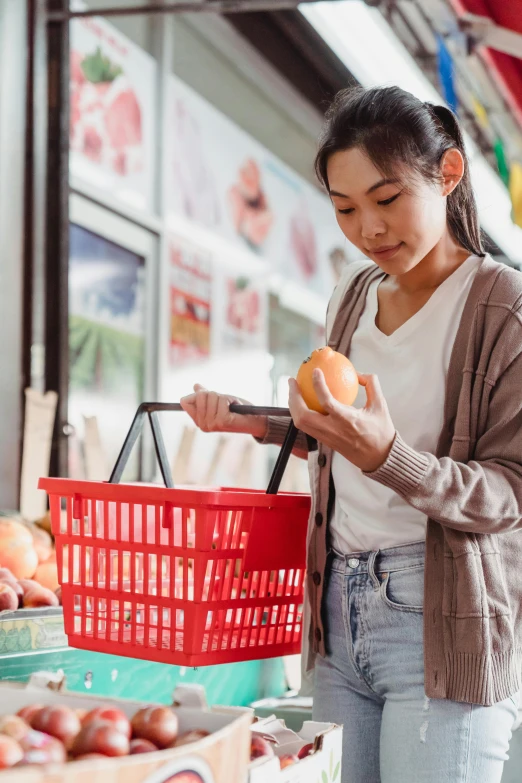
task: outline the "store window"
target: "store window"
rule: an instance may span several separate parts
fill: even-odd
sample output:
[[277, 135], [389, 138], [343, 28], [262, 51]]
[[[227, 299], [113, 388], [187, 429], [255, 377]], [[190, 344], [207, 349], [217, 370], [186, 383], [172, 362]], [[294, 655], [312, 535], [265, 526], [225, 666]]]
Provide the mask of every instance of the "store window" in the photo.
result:
[[[70, 476], [106, 480], [118, 455], [135, 412], [151, 385], [152, 366], [146, 355], [150, 350], [151, 313], [148, 304], [148, 275], [152, 264], [153, 240], [149, 234], [79, 197], [74, 197], [71, 204], [69, 294], [69, 338], [70, 360], [69, 385], [69, 421], [73, 428], [70, 452]], [[138, 450], [131, 458], [125, 477], [134, 481], [141, 476], [140, 454]], [[97, 461], [93, 460], [90, 450], [97, 450]], [[96, 421], [95, 430], [91, 428], [93, 416]]]

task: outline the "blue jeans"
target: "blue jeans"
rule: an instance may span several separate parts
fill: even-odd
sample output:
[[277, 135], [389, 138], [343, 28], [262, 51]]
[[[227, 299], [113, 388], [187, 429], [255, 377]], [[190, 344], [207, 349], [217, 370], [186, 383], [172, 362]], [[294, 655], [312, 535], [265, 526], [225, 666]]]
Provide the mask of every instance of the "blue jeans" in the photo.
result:
[[344, 555], [330, 554], [327, 569], [323, 610], [327, 657], [317, 657], [314, 684], [313, 720], [333, 722], [343, 725], [342, 783], [500, 783], [518, 707], [518, 695], [489, 707], [426, 697], [424, 689], [423, 632], [424, 541], [383, 550]]

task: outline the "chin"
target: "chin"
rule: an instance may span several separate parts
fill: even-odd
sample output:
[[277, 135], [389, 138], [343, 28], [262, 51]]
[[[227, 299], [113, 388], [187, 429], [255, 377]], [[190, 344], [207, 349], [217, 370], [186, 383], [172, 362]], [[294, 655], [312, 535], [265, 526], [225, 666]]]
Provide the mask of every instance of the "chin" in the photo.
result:
[[420, 262], [420, 259], [411, 256], [404, 247], [396, 256], [388, 261], [375, 261], [385, 274], [393, 276], [400, 276], [408, 273], [414, 269]]

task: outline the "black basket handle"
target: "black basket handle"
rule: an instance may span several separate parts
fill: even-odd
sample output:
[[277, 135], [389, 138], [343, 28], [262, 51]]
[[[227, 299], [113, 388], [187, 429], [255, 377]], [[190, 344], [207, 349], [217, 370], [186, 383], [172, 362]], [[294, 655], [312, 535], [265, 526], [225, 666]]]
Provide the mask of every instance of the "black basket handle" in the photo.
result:
[[[109, 483], [119, 483], [133, 448], [143, 428], [146, 415], [149, 420], [152, 432], [156, 454], [166, 488], [174, 488], [173, 482], [164, 442], [159, 423], [158, 413], [167, 411], [172, 412], [184, 411], [180, 403], [142, 403], [138, 409], [110, 477]], [[291, 421], [267, 488], [267, 494], [277, 494], [285, 469], [294, 446], [298, 431], [293, 422]], [[230, 407], [230, 412], [245, 415], [274, 416], [290, 417], [290, 411], [286, 408], [255, 406], [232, 403]]]

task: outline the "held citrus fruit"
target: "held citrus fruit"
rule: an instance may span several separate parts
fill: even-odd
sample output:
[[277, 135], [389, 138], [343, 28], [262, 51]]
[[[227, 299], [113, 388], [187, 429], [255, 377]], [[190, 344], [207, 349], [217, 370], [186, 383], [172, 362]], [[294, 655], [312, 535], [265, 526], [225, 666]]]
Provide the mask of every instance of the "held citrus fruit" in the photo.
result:
[[326, 413], [318, 399], [313, 384], [313, 373], [315, 369], [320, 369], [324, 374], [326, 383], [333, 397], [339, 402], [345, 405], [352, 405], [356, 398], [359, 386], [357, 374], [353, 365], [345, 356], [333, 350], [329, 346], [314, 351], [310, 357], [301, 364], [296, 379], [302, 396], [309, 408], [322, 414]]

